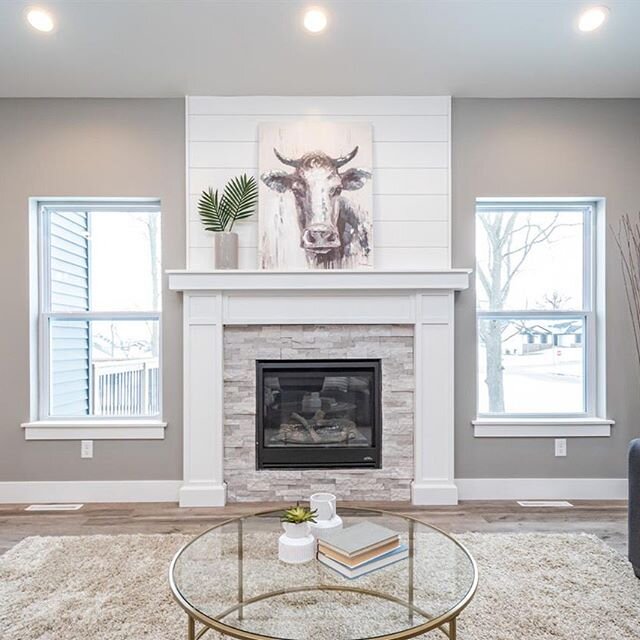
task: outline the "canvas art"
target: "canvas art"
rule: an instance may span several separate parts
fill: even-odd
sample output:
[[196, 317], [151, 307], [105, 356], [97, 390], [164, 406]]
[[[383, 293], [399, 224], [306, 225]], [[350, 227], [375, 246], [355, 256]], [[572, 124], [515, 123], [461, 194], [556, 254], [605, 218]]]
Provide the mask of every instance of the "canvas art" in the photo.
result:
[[259, 172], [260, 176], [259, 221], [260, 266], [264, 269], [364, 269], [373, 267], [372, 224], [372, 125], [365, 123], [306, 122], [260, 124], [259, 132]]

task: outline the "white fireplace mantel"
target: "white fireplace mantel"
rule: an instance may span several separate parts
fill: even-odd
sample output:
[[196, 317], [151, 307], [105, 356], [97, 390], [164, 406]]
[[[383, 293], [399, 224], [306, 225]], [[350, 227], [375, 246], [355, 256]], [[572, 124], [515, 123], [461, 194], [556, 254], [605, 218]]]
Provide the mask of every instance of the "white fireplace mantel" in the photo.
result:
[[413, 504], [456, 504], [457, 488], [454, 482], [454, 333], [454, 292], [468, 288], [470, 269], [402, 270], [360, 271], [168, 271], [169, 289], [184, 292], [184, 415], [183, 484], [180, 491], [180, 505], [185, 506], [223, 506], [226, 502], [223, 461], [224, 440], [223, 377], [223, 333], [225, 325], [312, 324], [410, 324], [414, 326], [415, 410]]
[[170, 289], [184, 291], [220, 290], [218, 291], [279, 290], [297, 291], [302, 290], [409, 290], [413, 289], [460, 290], [468, 288], [470, 269], [435, 269], [415, 270], [403, 269], [401, 270], [376, 270], [294, 271], [236, 270], [201, 271], [185, 270], [172, 270], [168, 271]]

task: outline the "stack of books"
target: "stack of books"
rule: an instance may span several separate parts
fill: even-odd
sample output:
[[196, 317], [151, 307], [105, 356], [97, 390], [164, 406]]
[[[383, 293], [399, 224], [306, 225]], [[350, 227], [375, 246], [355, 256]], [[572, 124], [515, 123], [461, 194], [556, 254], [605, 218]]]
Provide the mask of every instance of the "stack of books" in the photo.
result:
[[320, 534], [318, 540], [318, 560], [322, 563], [350, 579], [356, 578], [406, 558], [408, 554], [408, 547], [401, 543], [398, 533], [383, 526], [367, 521], [340, 530]]

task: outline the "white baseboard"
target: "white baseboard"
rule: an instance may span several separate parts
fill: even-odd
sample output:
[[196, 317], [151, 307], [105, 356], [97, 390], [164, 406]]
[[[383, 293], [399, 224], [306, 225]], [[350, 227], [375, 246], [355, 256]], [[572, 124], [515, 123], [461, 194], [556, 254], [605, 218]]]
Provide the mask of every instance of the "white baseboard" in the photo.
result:
[[411, 485], [411, 500], [413, 505], [429, 505], [433, 506], [444, 505], [455, 505], [458, 501], [458, 489], [455, 483], [423, 483], [413, 482]]
[[226, 505], [226, 483], [219, 484], [203, 483], [186, 483], [181, 486], [179, 493], [179, 503], [181, 507], [221, 507]]
[[177, 502], [182, 481], [178, 480], [153, 480], [151, 481], [74, 481], [0, 482], [0, 503], [37, 503], [92, 502]]
[[[190, 507], [224, 506], [226, 502], [226, 485], [210, 485], [185, 484], [179, 480], [160, 480], [156, 481], [76, 481], [0, 482], [0, 503], [129, 502], [179, 502], [181, 506]], [[412, 503], [418, 505], [452, 505], [459, 500], [523, 500], [534, 499], [555, 500], [564, 499], [627, 500], [627, 478], [464, 478], [455, 480], [455, 485], [413, 483], [412, 488]]]
[[607, 500], [626, 500], [628, 493], [628, 484], [626, 478], [477, 478], [473, 479], [463, 478], [455, 481], [459, 491], [459, 500], [526, 500], [530, 499]]

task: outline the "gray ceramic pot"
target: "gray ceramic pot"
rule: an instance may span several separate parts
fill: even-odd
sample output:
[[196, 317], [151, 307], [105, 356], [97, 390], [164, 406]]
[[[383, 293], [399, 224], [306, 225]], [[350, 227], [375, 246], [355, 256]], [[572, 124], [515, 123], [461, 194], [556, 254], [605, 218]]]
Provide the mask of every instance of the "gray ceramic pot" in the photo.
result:
[[214, 268], [223, 270], [228, 269], [238, 269], [238, 235], [234, 232], [214, 232], [213, 237], [214, 263]]

